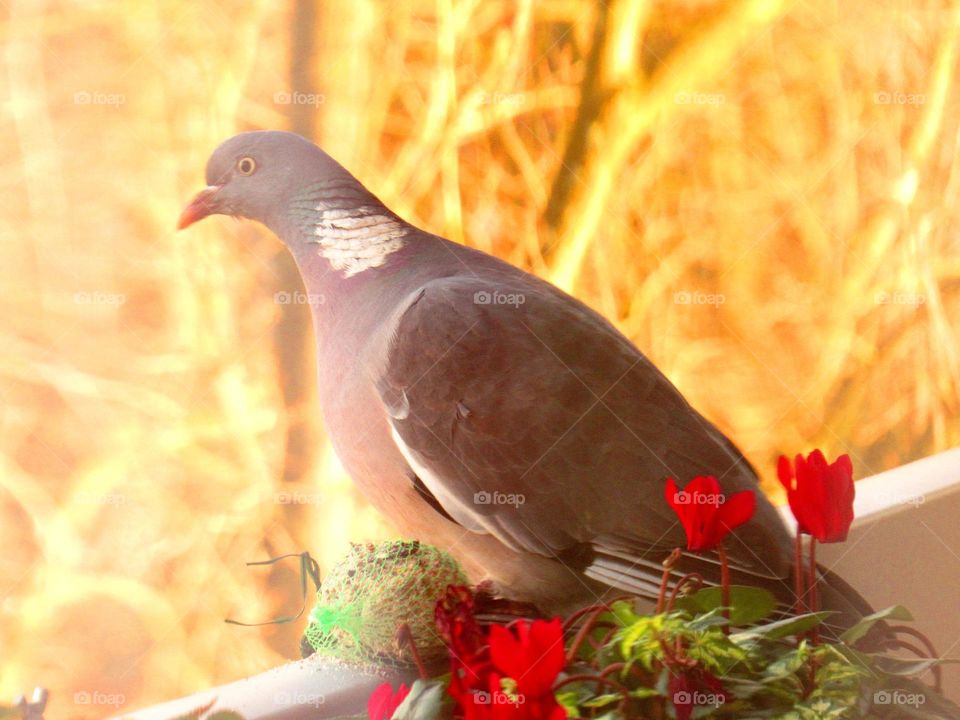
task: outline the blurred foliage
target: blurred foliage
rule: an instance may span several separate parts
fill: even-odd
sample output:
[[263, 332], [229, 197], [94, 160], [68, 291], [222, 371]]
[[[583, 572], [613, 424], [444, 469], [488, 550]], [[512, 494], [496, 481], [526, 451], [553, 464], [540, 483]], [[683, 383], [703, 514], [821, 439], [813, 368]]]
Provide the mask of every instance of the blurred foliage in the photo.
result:
[[[180, 235], [172, 231], [179, 208], [202, 183], [203, 164], [216, 143], [240, 129], [291, 127], [306, 111], [320, 143], [402, 215], [421, 227], [476, 246], [556, 281], [616, 322], [769, 477], [777, 453], [813, 447], [850, 454], [860, 474], [869, 474], [959, 444], [960, 383], [957, 330], [960, 282], [957, 48], [960, 14], [947, 0], [872, 3], [682, 0], [422, 1], [329, 0], [314, 7], [312, 87], [290, 86], [294, 6], [266, 1], [12, 0], [2, 5], [0, 192], [0, 305], [0, 698], [43, 684], [52, 689], [51, 717], [101, 716], [254, 673], [297, 654], [296, 628], [237, 628], [221, 623], [228, 616], [274, 617], [297, 604], [294, 572], [249, 570], [243, 562], [310, 548], [328, 568], [350, 541], [389, 538], [391, 529], [354, 492], [319, 431], [320, 453], [302, 481], [280, 485], [286, 425], [316, 416], [312, 402], [285, 408], [270, 334], [283, 308], [273, 301], [282, 247], [259, 227], [218, 218]], [[300, 510], [297, 525], [284, 520], [293, 504]]]
[[729, 621], [723, 617], [719, 596], [714, 596], [712, 608], [694, 612], [683, 610], [650, 615], [637, 614], [628, 602], [615, 602], [608, 612], [595, 617], [610, 624], [599, 626], [601, 639], [595, 651], [584, 644], [578, 654], [583, 664], [567, 667], [574, 679], [565, 681], [563, 695], [558, 695], [571, 717], [610, 720], [663, 717], [730, 718], [769, 718], [777, 720], [831, 720], [928, 718], [932, 720], [955, 719], [960, 708], [917, 678], [938, 662], [935, 658], [904, 658], [889, 652], [865, 652], [853, 647], [854, 637], [862, 637], [884, 618], [911, 616], [901, 607], [892, 607], [865, 618], [842, 636], [810, 641], [809, 630], [823, 622], [829, 612], [782, 616], [774, 611], [764, 590], [741, 586], [736, 597], [731, 596], [731, 617], [751, 617], [745, 627], [724, 633]]

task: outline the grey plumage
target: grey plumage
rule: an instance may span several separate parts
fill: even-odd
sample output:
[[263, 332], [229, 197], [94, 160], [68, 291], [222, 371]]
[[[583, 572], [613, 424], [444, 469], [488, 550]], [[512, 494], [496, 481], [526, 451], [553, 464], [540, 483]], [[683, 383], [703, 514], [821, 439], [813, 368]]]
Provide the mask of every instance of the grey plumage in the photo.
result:
[[[475, 580], [489, 578], [504, 593], [554, 610], [596, 600], [608, 585], [651, 597], [658, 590], [661, 562], [671, 549], [685, 544], [683, 531], [662, 495], [666, 476], [684, 483], [700, 473], [716, 475], [727, 492], [754, 490], [758, 501], [754, 520], [737, 532], [729, 550], [741, 577], [764, 583], [789, 603], [791, 540], [777, 513], [757, 489], [756, 473], [733, 444], [697, 412], [637, 348], [601, 316], [553, 286], [498, 259], [419, 230], [400, 219], [320, 149], [293, 134], [266, 132], [236, 136], [217, 148], [207, 167], [210, 189], [185, 211], [181, 226], [213, 213], [235, 214], [263, 222], [284, 241], [296, 259], [308, 291], [322, 295], [325, 302], [313, 307], [318, 350], [320, 400], [328, 432], [345, 467], [374, 504], [405, 532], [452, 550]], [[866, 609], [862, 602], [841, 592], [836, 602], [852, 616]], [[707, 560], [690, 558], [687, 565], [716, 578], [716, 567]], [[247, 176], [237, 172], [242, 158], [254, 159], [256, 170]]]

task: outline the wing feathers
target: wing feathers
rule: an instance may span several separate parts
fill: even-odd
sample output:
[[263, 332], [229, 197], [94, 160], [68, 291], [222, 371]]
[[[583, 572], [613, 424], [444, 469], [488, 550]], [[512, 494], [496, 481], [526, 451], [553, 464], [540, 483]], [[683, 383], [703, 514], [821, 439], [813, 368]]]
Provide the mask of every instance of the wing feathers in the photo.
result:
[[[683, 533], [661, 495], [667, 474], [684, 481], [698, 474], [722, 475], [729, 492], [757, 487], [752, 469], [714, 427], [692, 409], [676, 389], [633, 345], [600, 316], [558, 290], [535, 279], [506, 273], [501, 277], [449, 277], [429, 282], [411, 295], [404, 308], [386, 319], [376, 346], [383, 354], [371, 366], [398, 448], [429, 491], [452, 517], [469, 530], [492, 534], [511, 548], [553, 556], [578, 543], [592, 543], [604, 534], [623, 537], [620, 561], [633, 561], [647, 549], [676, 547], [684, 543]], [[743, 569], [779, 576], [789, 564], [789, 537], [775, 519], [774, 525], [758, 535], [770, 541], [751, 552], [733, 551]], [[611, 564], [594, 569], [612, 580], [619, 571]], [[523, 297], [523, 303], [497, 304], [491, 297]], [[649, 578], [626, 573], [640, 586], [649, 585]], [[776, 515], [771, 508], [761, 513], [765, 525]]]

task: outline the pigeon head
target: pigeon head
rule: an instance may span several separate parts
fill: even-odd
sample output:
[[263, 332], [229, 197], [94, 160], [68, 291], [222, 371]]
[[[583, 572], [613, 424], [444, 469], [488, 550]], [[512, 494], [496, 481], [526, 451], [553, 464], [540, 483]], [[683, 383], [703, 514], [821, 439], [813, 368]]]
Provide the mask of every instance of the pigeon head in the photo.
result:
[[360, 185], [346, 170], [314, 144], [296, 134], [278, 131], [256, 131], [239, 134], [225, 141], [213, 152], [206, 166], [206, 187], [185, 207], [178, 221], [178, 229], [183, 229], [210, 215], [219, 214], [245, 218], [262, 222], [283, 238], [285, 220], [298, 200], [307, 200], [306, 193], [312, 193], [322, 200], [323, 188], [344, 184]]
[[386, 207], [344, 168], [314, 144], [292, 132], [258, 131], [237, 135], [221, 144], [210, 157], [206, 170], [207, 187], [197, 194], [182, 212], [177, 229], [183, 229], [209, 215], [220, 214], [256, 220], [267, 226], [297, 255], [312, 251], [327, 261], [331, 269], [346, 278], [385, 264], [389, 256], [403, 246], [412, 229]]

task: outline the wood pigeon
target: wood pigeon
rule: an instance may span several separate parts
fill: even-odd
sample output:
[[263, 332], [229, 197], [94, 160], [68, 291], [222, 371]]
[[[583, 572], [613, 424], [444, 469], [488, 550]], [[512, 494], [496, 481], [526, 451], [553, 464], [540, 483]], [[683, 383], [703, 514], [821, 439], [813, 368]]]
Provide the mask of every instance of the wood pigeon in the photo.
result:
[[[335, 160], [305, 138], [286, 132], [260, 131], [240, 134], [222, 143], [208, 160], [205, 189], [182, 211], [180, 229], [214, 213], [261, 221], [285, 243], [297, 263], [311, 302], [318, 350], [319, 394], [326, 428], [341, 461], [366, 497], [403, 532], [452, 551], [475, 581], [483, 580], [504, 596], [531, 602], [547, 612], [562, 612], [596, 601], [615, 588], [648, 598], [657, 597], [664, 557], [687, 540], [663, 494], [666, 477], [683, 484], [698, 475], [716, 475], [727, 494], [750, 489], [756, 496], [756, 513], [727, 543], [736, 581], [764, 585], [790, 606], [793, 542], [779, 515], [758, 488], [756, 472], [733, 443], [690, 406], [673, 384], [610, 322], [557, 287], [492, 256], [423, 231], [400, 219]], [[870, 609], [841, 579], [825, 571], [821, 591], [824, 607], [845, 613], [839, 624], [849, 625]], [[687, 554], [677, 571], [696, 570], [715, 583], [720, 569], [707, 558]]]

